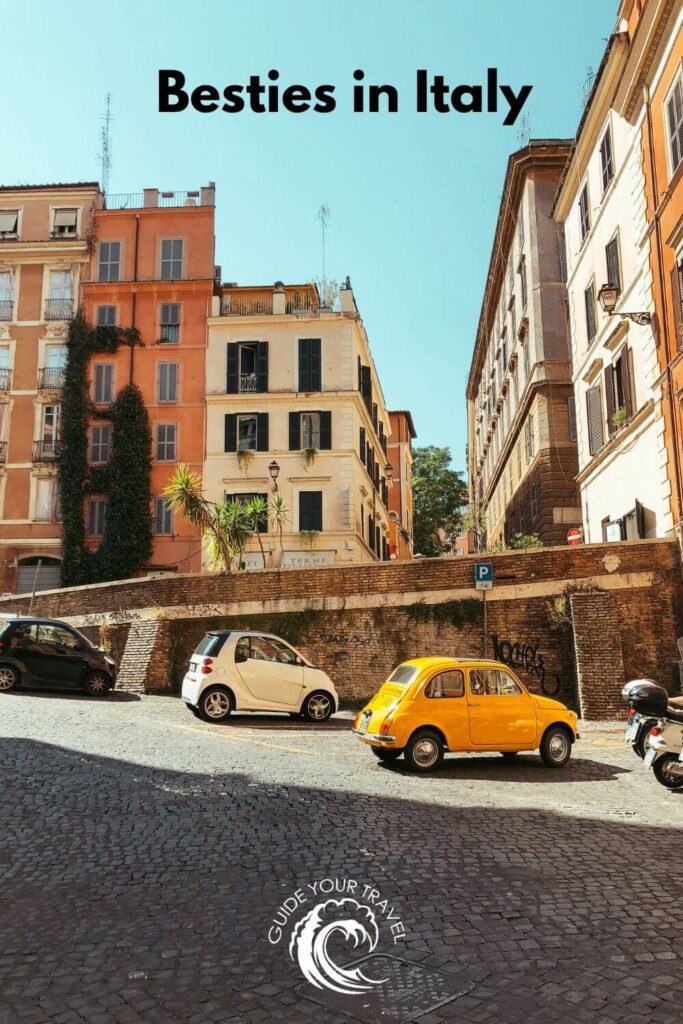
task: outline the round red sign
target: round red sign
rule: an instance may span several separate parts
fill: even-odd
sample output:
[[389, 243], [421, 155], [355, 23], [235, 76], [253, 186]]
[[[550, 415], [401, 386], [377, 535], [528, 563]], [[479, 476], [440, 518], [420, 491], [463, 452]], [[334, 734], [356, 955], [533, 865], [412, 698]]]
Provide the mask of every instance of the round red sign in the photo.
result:
[[568, 531], [567, 536], [567, 543], [570, 545], [576, 545], [582, 543], [583, 538], [582, 535], [582, 530], [579, 528], [573, 528]]

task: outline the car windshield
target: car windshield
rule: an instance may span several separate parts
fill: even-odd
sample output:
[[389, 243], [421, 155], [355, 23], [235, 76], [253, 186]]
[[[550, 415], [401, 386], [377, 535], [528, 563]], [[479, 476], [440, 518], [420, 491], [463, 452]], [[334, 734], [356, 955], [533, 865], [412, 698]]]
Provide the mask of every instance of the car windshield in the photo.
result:
[[388, 679], [389, 683], [406, 686], [413, 682], [418, 673], [418, 669], [415, 665], [403, 664], [397, 667]]

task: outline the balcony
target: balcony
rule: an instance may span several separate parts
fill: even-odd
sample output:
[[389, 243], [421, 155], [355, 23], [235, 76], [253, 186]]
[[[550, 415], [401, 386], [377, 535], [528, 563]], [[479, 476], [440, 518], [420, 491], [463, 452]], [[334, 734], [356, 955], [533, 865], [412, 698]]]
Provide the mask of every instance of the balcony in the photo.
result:
[[37, 386], [39, 390], [61, 390], [64, 385], [64, 368], [60, 367], [39, 368]]
[[0, 464], [5, 464], [6, 460], [7, 452], [7, 441], [0, 441]]
[[0, 299], [0, 321], [11, 321], [13, 317], [13, 308], [14, 302], [10, 299]]
[[53, 321], [70, 320], [73, 316], [73, 299], [62, 299], [50, 298], [46, 300], [44, 320], [49, 321]]
[[61, 441], [49, 440], [43, 440], [41, 441], [35, 441], [33, 445], [33, 452], [32, 461], [35, 463], [52, 463], [56, 461], [61, 451]]
[[254, 371], [247, 373], [241, 373], [239, 380], [239, 393], [258, 393], [258, 382], [257, 375]]
[[162, 324], [159, 340], [159, 344], [178, 344], [179, 340], [179, 324]]
[[5, 392], [11, 390], [12, 374], [11, 369], [7, 368], [0, 368], [0, 392]]
[[251, 298], [231, 295], [223, 297], [221, 313], [222, 316], [250, 316], [271, 315], [273, 312], [273, 303], [272, 294], [270, 294]]
[[141, 192], [118, 194], [106, 194], [104, 206], [107, 210], [190, 207], [215, 206], [215, 184], [211, 181], [207, 186], [193, 190], [160, 191], [154, 188], [146, 189]]

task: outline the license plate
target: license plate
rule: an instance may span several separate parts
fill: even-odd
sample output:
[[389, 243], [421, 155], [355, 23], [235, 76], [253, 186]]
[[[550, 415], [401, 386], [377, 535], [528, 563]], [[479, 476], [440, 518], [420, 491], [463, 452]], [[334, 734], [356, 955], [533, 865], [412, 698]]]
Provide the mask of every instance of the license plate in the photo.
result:
[[361, 718], [359, 725], [359, 732], [366, 732], [368, 727], [369, 722], [371, 717], [371, 712], [364, 712]]
[[639, 719], [635, 718], [629, 722], [625, 731], [624, 738], [626, 743], [634, 741], [637, 735], [640, 723]]
[[653, 763], [656, 757], [657, 752], [655, 748], [650, 748], [646, 754], [644, 761], [645, 766], [649, 768]]

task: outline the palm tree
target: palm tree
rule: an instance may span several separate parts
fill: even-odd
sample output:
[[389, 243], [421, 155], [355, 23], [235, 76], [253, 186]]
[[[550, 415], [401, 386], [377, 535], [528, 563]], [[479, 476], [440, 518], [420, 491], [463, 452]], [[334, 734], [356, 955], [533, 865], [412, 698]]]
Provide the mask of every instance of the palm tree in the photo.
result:
[[263, 569], [267, 568], [267, 564], [266, 555], [261, 536], [260, 526], [268, 522], [268, 502], [266, 497], [261, 495], [257, 495], [248, 500], [244, 507], [245, 513], [252, 530], [256, 534], [263, 561]]
[[289, 515], [287, 507], [283, 497], [280, 493], [276, 493], [271, 498], [268, 513], [269, 520], [276, 526], [279, 536], [281, 552], [281, 556], [284, 556], [283, 537], [283, 527], [289, 520]]
[[229, 536], [225, 529], [223, 517], [217, 514], [217, 506], [205, 499], [201, 493], [201, 479], [199, 474], [191, 472], [186, 465], [179, 465], [164, 492], [172, 509], [180, 514], [187, 522], [201, 533], [203, 538], [208, 540], [213, 564], [224, 571], [230, 571], [233, 555]]

